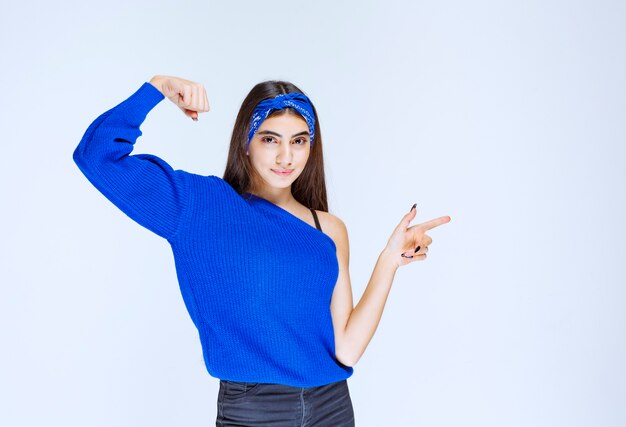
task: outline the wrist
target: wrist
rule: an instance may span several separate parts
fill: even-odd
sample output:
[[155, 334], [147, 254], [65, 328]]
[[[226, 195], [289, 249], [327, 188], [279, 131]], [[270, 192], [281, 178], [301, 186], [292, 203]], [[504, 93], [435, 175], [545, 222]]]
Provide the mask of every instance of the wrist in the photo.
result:
[[379, 258], [383, 263], [397, 269], [400, 266], [399, 263], [398, 257], [401, 255], [393, 253], [392, 252], [388, 247], [385, 247], [381, 253], [380, 252]]
[[149, 82], [151, 84], [156, 88], [162, 93], [163, 93], [162, 86], [163, 77], [159, 75], [155, 75]]

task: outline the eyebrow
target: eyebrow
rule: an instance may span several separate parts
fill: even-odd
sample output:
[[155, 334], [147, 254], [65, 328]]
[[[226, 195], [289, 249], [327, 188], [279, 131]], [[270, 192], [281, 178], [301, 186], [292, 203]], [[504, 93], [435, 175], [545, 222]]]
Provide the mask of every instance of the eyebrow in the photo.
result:
[[[283, 138], [283, 136], [275, 132], [268, 130], [262, 130], [264, 131], [259, 131], [258, 134], [263, 135], [268, 134], [280, 137], [281, 138]], [[292, 135], [292, 138], [298, 136], [310, 136], [308, 131], [305, 131]]]

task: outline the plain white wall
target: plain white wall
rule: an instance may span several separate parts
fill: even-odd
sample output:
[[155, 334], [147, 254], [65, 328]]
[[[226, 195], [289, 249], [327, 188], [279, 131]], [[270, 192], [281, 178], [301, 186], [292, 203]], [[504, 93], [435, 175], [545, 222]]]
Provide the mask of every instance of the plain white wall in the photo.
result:
[[626, 426], [626, 312], [625, 231], [626, 6], [620, 1], [386, 1], [310, 2], [118, 1], [101, 2], [3, 2], [0, 17], [2, 154], [0, 158], [2, 205], [0, 332], [0, 424], [7, 426], [213, 426], [219, 382], [205, 372], [198, 335], [184, 308], [168, 243], [130, 220], [92, 187], [73, 162], [72, 153], [89, 124], [100, 114], [124, 100], [155, 74], [173, 74], [205, 84], [212, 109], [195, 124], [166, 99], [148, 115], [134, 153], [154, 153], [179, 168], [206, 175], [223, 173], [231, 129], [241, 101], [255, 83], [268, 79], [288, 79], [302, 88], [316, 104], [324, 137], [330, 209], [348, 225], [351, 247], [351, 274], [355, 304], [360, 298], [378, 255], [394, 227], [415, 201], [418, 205], [417, 223], [448, 214], [453, 221], [432, 231], [429, 259], [399, 269], [377, 332], [349, 381], [358, 426]]

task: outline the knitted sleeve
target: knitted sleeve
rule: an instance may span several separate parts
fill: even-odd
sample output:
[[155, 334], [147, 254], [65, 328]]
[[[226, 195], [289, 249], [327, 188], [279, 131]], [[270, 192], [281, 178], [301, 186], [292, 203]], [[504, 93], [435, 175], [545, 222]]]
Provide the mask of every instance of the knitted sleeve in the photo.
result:
[[73, 160], [89, 181], [109, 200], [128, 216], [136, 222], [160, 236], [169, 240], [175, 236], [180, 225], [187, 201], [187, 172], [173, 169], [166, 161], [154, 155], [148, 154], [139, 154], [131, 155], [135, 142], [142, 133], [139, 128], [149, 112], [165, 97], [158, 89], [146, 81], [135, 93], [118, 105], [102, 114], [89, 126], [73, 154]]

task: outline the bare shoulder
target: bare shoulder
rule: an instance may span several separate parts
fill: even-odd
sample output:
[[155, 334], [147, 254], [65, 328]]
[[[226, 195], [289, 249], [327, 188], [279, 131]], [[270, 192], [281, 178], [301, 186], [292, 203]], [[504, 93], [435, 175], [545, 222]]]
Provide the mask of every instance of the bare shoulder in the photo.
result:
[[347, 228], [344, 222], [337, 216], [331, 213], [317, 210], [316, 211], [322, 230], [332, 238], [338, 248], [347, 246], [348, 236]]

